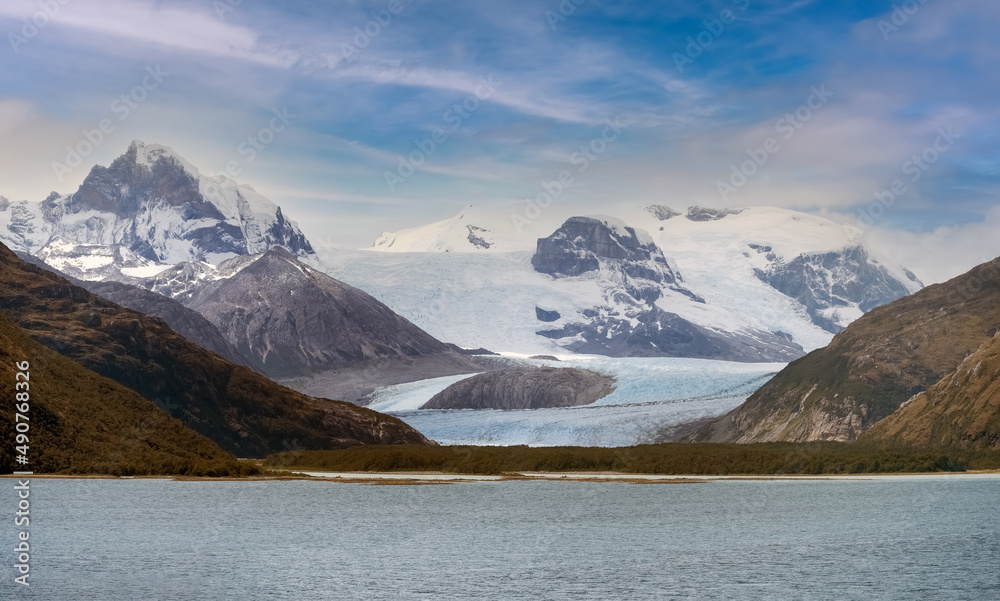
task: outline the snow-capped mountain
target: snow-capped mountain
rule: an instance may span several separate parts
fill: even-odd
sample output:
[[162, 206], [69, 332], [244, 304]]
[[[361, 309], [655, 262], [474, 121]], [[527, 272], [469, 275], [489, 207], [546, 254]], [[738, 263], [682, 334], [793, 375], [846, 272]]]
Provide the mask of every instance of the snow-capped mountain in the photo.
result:
[[166, 146], [134, 141], [125, 153], [108, 167], [94, 166], [76, 193], [66, 195], [52, 194], [40, 203], [12, 202], [0, 197], [0, 239], [13, 249], [38, 256], [57, 269], [80, 279], [98, 280], [148, 276], [180, 262], [198, 260], [214, 264], [235, 256], [262, 252], [279, 245], [300, 256], [312, 255], [313, 249], [295, 223], [286, 219], [279, 207], [246, 185], [240, 185], [225, 176], [207, 176]]
[[862, 245], [859, 231], [816, 216], [778, 208], [721, 209], [615, 205], [598, 217], [574, 214], [569, 206], [554, 205], [530, 214], [522, 207], [503, 210], [468, 206], [451, 219], [381, 236], [367, 252], [326, 249], [318, 257], [301, 231], [269, 200], [224, 176], [207, 176], [167, 147], [135, 141], [110, 167], [95, 166], [75, 194], [50, 196], [40, 203], [0, 201], [0, 240], [82, 280], [115, 280], [141, 286], [185, 303], [211, 282], [227, 279], [276, 245], [321, 271], [370, 294], [436, 338], [468, 347], [528, 354], [596, 353], [615, 356], [687, 356], [749, 361], [786, 361], [827, 343], [834, 334], [869, 309], [919, 289], [922, 285], [907, 270], [882, 262]]
[[[906, 269], [880, 261], [862, 244], [860, 231], [820, 217], [773, 207], [722, 210], [691, 206], [687, 211], [656, 205], [645, 207], [614, 207], [612, 217], [601, 216], [580, 220], [553, 205], [522, 231], [514, 212], [467, 207], [454, 218], [399, 232], [382, 234], [370, 251], [319, 250], [319, 266], [335, 277], [366, 290], [433, 335], [462, 345], [529, 354], [560, 354], [569, 351], [620, 354], [635, 352], [636, 335], [650, 355], [660, 336], [679, 335], [681, 341], [696, 339], [698, 331], [725, 336], [733, 333], [751, 347], [784, 353], [798, 345], [807, 351], [826, 345], [834, 334], [869, 309], [917, 290], [923, 285]], [[646, 249], [625, 270], [613, 253], [627, 253], [629, 244]], [[603, 223], [604, 232], [586, 236], [582, 224]], [[616, 239], [617, 250], [606, 244]]]
[[[693, 303], [706, 304], [703, 299], [683, 286], [677, 268], [670, 265], [649, 234], [642, 230], [637, 230], [614, 218], [603, 217], [570, 217], [553, 235], [537, 240], [537, 249], [530, 262], [536, 271], [548, 275], [557, 281], [579, 279], [594, 281], [601, 291], [603, 302], [568, 318], [559, 328], [539, 329], [536, 334], [555, 340], [564, 349], [581, 353], [617, 356], [682, 356], [747, 361], [786, 361], [802, 356], [803, 350], [783, 334], [746, 328], [736, 333], [701, 327], [671, 311], [671, 307]], [[549, 311], [550, 321], [558, 321], [558, 311]], [[664, 299], [664, 293], [673, 293], [669, 299]]]

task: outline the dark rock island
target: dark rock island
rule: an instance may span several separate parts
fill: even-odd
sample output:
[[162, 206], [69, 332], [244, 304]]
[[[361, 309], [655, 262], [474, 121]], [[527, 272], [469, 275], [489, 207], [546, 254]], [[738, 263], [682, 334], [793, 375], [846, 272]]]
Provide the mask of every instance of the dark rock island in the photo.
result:
[[522, 368], [518, 367], [484, 373], [457, 382], [431, 398], [421, 409], [496, 409], [507, 410], [567, 407], [591, 404], [612, 392], [614, 387], [614, 378], [591, 371], [574, 368]]

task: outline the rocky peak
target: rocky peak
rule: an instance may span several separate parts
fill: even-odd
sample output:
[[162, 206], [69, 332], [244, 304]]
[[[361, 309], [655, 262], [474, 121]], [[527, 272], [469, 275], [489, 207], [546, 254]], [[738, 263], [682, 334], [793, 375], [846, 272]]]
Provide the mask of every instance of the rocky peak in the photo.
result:
[[184, 163], [173, 151], [166, 147], [134, 141], [123, 155], [114, 160], [109, 167], [95, 165], [78, 190], [66, 203], [66, 212], [98, 211], [113, 214], [120, 218], [127, 218], [141, 212], [144, 205], [150, 202], [163, 203], [172, 207], [184, 207], [184, 218], [189, 219], [224, 219], [222, 213], [214, 206], [203, 198], [199, 190], [198, 172]]
[[[705, 304], [704, 300], [681, 285], [681, 278], [648, 234], [609, 217], [572, 217], [549, 237], [539, 239], [532, 263], [536, 271], [558, 277], [587, 277], [597, 281], [607, 304], [583, 310], [577, 315], [565, 316], [566, 321], [536, 334], [559, 341], [560, 346], [574, 352], [620, 356], [684, 356], [746, 361], [787, 361], [801, 356], [802, 348], [781, 334], [756, 330], [734, 333], [723, 333], [699, 326], [659, 306], [665, 290], [679, 293], [689, 298], [670, 298], [669, 302]], [[552, 315], [536, 306], [536, 317], [543, 321], [559, 321], [563, 318], [558, 312]]]
[[613, 218], [571, 217], [552, 235], [538, 240], [536, 253], [531, 262], [536, 271], [553, 275], [571, 277], [599, 269], [601, 261], [610, 260], [631, 263], [629, 267], [642, 273], [641, 277], [659, 282], [673, 282], [675, 278], [663, 254], [649, 235], [641, 230], [636, 230]]
[[771, 247], [751, 244], [750, 248], [767, 259], [764, 266], [754, 268], [754, 273], [759, 279], [786, 295], [799, 301], [805, 308], [813, 323], [832, 333], [839, 332], [860, 314], [908, 295], [914, 289], [923, 287], [922, 283], [909, 271], [903, 271], [906, 281], [901, 281], [895, 277], [861, 245], [851, 245], [837, 251], [802, 254], [787, 262], [772, 251]]
[[651, 303], [660, 298], [665, 287], [673, 289], [699, 302], [704, 302], [680, 284], [681, 276], [667, 260], [648, 233], [628, 226], [618, 219], [602, 217], [571, 217], [550, 236], [538, 239], [536, 252], [531, 262], [536, 271], [558, 277], [574, 277], [586, 274], [605, 282], [606, 292], [613, 294], [619, 289], [637, 300]]
[[645, 208], [646, 212], [650, 214], [658, 220], [661, 221], [665, 221], [684, 214], [670, 207], [659, 205], [650, 205]]
[[[61, 196], [54, 193], [40, 203], [9, 203], [0, 206], [0, 212], [10, 213], [10, 223], [0, 238], [19, 250], [34, 254], [57, 239], [61, 245], [76, 244], [82, 251], [86, 248], [120, 248], [151, 263], [166, 266], [188, 261], [202, 261], [217, 264], [235, 256], [260, 253], [274, 246], [282, 246], [298, 256], [309, 256], [315, 252], [296, 224], [287, 219], [279, 207], [248, 186], [238, 184], [225, 176], [206, 176], [167, 146], [146, 143], [136, 140], [108, 166], [94, 165], [75, 194]], [[81, 254], [81, 271], [72, 275], [85, 280], [112, 278], [128, 279], [120, 270], [130, 268], [116, 260], [109, 266], [101, 262], [101, 273], [88, 274], [86, 257]]]
[[450, 353], [449, 348], [366, 293], [304, 265], [287, 249], [275, 246], [264, 253], [248, 257], [237, 257], [219, 265], [216, 279], [197, 286], [185, 303], [205, 316], [257, 369], [274, 377], [291, 377], [329, 369], [349, 363], [377, 359], [394, 359]]
[[687, 219], [697, 222], [714, 221], [720, 220], [732, 215], [737, 215], [743, 212], [743, 209], [716, 209], [697, 206], [693, 206], [688, 208]]

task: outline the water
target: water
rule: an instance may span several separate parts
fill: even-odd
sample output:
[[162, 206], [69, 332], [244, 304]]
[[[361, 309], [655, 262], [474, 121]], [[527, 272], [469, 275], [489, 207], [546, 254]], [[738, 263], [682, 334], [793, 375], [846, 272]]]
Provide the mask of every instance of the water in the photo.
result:
[[[3, 519], [0, 598], [61, 600], [352, 599], [364, 600], [669, 599], [949, 599], [1000, 599], [1000, 480], [934, 480], [915, 481], [713, 482], [685, 485], [559, 482], [478, 482], [448, 485], [382, 486], [310, 482], [179, 482], [160, 480], [32, 480], [32, 585], [29, 590], [12, 584], [13, 524]], [[1, 480], [2, 501], [14, 511], [13, 480]]]

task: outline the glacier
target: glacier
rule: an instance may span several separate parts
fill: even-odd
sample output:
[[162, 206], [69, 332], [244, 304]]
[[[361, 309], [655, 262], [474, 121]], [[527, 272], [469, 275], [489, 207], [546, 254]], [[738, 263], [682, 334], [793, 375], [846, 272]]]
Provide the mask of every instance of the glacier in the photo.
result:
[[[861, 231], [818, 216], [771, 206], [722, 211], [693, 206], [685, 212], [659, 205], [640, 207], [621, 203], [610, 217], [600, 217], [610, 224], [631, 226], [643, 240], [654, 242], [677, 275], [677, 284], [664, 285], [655, 306], [702, 328], [754, 337], [755, 333], [773, 333], [787, 337], [807, 352], [828, 345], [834, 334], [871, 307], [919, 290], [923, 286], [911, 272], [881, 259], [862, 245]], [[555, 277], [537, 272], [532, 265], [538, 239], [549, 235], [570, 215], [566, 208], [550, 209], [527, 231], [516, 231], [507, 209], [466, 206], [456, 217], [403, 231], [382, 233], [372, 248], [360, 251], [319, 247], [313, 264], [332, 276], [367, 291], [434, 336], [467, 347], [530, 354], [559, 354], [572, 340], [559, 342], [536, 334], [540, 330], [558, 330], [606, 307], [626, 316], [629, 308], [616, 305], [606, 292], [609, 275], [604, 268], [574, 277]], [[557, 314], [559, 319], [542, 323], [537, 316]], [[704, 301], [699, 302], [682, 292], [680, 286]]]
[[786, 365], [779, 363], [739, 363], [698, 359], [658, 358], [615, 358], [600, 356], [565, 356], [558, 362], [505, 356], [505, 361], [520, 365], [575, 367], [596, 371], [616, 378], [615, 391], [591, 405], [567, 408], [505, 411], [493, 410], [419, 410], [435, 394], [470, 375], [450, 376], [384, 387], [374, 392], [368, 400], [368, 407], [398, 417], [440, 444], [453, 445], [605, 446], [616, 447], [654, 441], [678, 426], [719, 416], [735, 408]]

